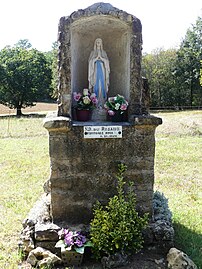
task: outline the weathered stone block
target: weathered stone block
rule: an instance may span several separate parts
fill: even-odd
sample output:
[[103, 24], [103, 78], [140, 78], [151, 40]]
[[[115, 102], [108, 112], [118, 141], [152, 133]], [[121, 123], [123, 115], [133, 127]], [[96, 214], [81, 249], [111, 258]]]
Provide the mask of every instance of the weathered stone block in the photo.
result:
[[[156, 125], [152, 125], [152, 119], [156, 124], [157, 120], [152, 117], [148, 121], [142, 120], [136, 125], [131, 124], [123, 125], [123, 137], [120, 139], [83, 139], [83, 124], [79, 124], [70, 126], [67, 132], [62, 134], [58, 130], [54, 132], [51, 128], [50, 140], [51, 168], [51, 174], [50, 178], [51, 186], [51, 212], [54, 222], [65, 220], [69, 223], [88, 223], [92, 216], [92, 208], [97, 200], [105, 204], [107, 203], [109, 198], [113, 196], [116, 192], [116, 178], [118, 163], [121, 162], [127, 164], [126, 181], [133, 181], [135, 190], [137, 197], [137, 206], [141, 212], [147, 212], [152, 214], [152, 202], [154, 175], [154, 152], [155, 148], [154, 139], [154, 132]], [[59, 129], [63, 130], [61, 125]], [[105, 125], [110, 124], [106, 122]], [[146, 123], [146, 125], [140, 125]]]
[[57, 241], [59, 239], [58, 236], [57, 231], [61, 230], [60, 229], [60, 227], [52, 223], [44, 224], [37, 223], [35, 226], [35, 239], [38, 241]]
[[57, 242], [58, 241], [36, 241], [35, 246], [35, 248], [39, 247], [50, 251], [51, 252], [56, 255], [59, 256], [61, 255], [60, 248], [55, 248], [55, 246]]

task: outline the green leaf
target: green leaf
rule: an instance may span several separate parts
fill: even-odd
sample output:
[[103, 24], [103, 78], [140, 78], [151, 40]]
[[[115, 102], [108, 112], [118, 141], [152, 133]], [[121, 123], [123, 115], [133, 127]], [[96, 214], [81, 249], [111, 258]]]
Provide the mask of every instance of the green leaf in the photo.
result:
[[60, 240], [56, 243], [55, 247], [58, 248], [65, 248], [65, 245], [64, 240]]
[[93, 247], [93, 243], [91, 241], [87, 241], [84, 245], [84, 247]]
[[84, 252], [85, 247], [84, 246], [79, 248], [75, 247], [74, 246], [75, 251], [80, 254], [83, 254]]

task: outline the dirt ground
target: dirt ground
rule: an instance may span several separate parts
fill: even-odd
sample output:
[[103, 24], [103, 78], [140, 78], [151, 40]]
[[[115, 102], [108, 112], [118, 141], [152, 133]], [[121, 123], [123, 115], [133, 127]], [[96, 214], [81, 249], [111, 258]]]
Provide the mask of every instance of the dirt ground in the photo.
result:
[[[154, 250], [144, 250], [132, 256], [129, 263], [119, 267], [113, 267], [111, 268], [124, 269], [165, 269], [169, 268], [167, 266], [166, 255], [165, 255], [158, 253]], [[81, 266], [77, 267], [78, 266], [70, 267], [57, 266], [53, 268], [56, 269], [67, 269], [65, 268], [74, 269], [102, 269], [104, 268], [100, 262], [95, 262], [95, 260], [90, 260], [88, 257], [86, 261], [85, 257], [84, 260]], [[32, 268], [29, 263], [28, 265], [26, 262], [19, 266], [19, 269], [30, 269]], [[108, 269], [108, 267], [105, 267], [105, 269]]]
[[[35, 112], [39, 113], [51, 111], [56, 111], [57, 109], [57, 104], [55, 103], [45, 103], [39, 102], [41, 103], [37, 103], [36, 106], [30, 107], [28, 107], [24, 109], [22, 109], [22, 113], [24, 114], [37, 113]], [[8, 107], [1, 104], [0, 105], [0, 115], [14, 115], [16, 114], [16, 110], [14, 109], [9, 109]]]
[[[136, 254], [130, 257], [130, 262], [127, 264], [123, 266], [118, 267], [118, 269], [167, 269], [167, 266], [166, 255], [158, 252], [154, 249], [149, 249], [151, 250], [143, 250]], [[90, 262], [90, 260], [86, 261], [86, 263], [84, 259], [84, 264], [80, 267], [78, 268], [85, 269], [101, 269], [103, 268], [101, 264], [102, 263], [98, 263]]]

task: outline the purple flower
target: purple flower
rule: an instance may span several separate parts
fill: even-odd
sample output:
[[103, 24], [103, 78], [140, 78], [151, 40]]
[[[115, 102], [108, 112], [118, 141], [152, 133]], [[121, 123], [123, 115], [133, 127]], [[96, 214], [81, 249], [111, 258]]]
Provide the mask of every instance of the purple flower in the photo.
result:
[[86, 242], [87, 241], [85, 236], [84, 236], [80, 233], [79, 232], [77, 238], [76, 236], [76, 241], [74, 242], [76, 246], [77, 245], [78, 247], [82, 247]]
[[72, 246], [74, 243], [73, 236], [73, 232], [71, 231], [65, 230], [65, 234], [64, 239], [66, 245], [68, 246]]
[[75, 242], [75, 245], [78, 247], [82, 247], [83, 245], [82, 240], [81, 242], [78, 238]]

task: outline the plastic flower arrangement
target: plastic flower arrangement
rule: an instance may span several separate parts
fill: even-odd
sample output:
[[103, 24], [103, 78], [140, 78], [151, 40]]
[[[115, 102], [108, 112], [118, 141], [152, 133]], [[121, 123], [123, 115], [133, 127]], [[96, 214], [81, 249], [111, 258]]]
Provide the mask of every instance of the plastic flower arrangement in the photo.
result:
[[109, 97], [104, 106], [110, 116], [114, 116], [116, 112], [120, 112], [118, 113], [122, 114], [126, 111], [128, 107], [128, 103], [124, 97], [124, 96], [118, 94], [114, 97]]
[[90, 93], [88, 89], [83, 89], [83, 94], [75, 92], [73, 94], [74, 101], [76, 102], [76, 108], [81, 110], [86, 109], [91, 110], [96, 107], [96, 106], [98, 102], [97, 98], [95, 94], [96, 93]]
[[65, 249], [69, 251], [73, 250], [77, 252], [78, 253], [83, 254], [86, 246], [91, 247], [92, 245], [92, 243], [88, 240], [86, 236], [81, 233], [83, 232], [71, 231], [67, 230], [69, 229], [63, 229], [58, 232], [59, 238], [60, 240], [56, 243], [55, 247], [58, 248]]

